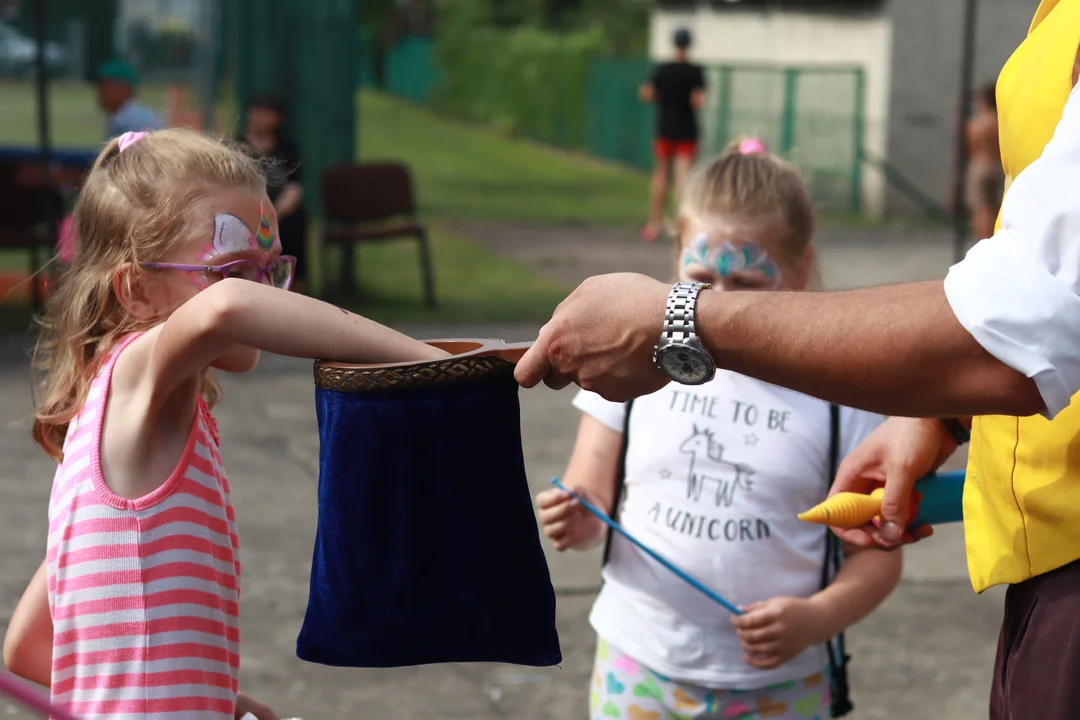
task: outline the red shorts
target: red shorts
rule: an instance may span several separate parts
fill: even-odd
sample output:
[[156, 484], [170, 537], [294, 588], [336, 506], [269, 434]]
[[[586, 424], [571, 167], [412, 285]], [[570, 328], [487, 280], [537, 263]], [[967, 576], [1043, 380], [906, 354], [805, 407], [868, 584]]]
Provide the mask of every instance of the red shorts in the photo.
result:
[[657, 158], [661, 160], [667, 160], [675, 156], [690, 157], [696, 157], [698, 144], [696, 140], [673, 140], [662, 138], [656, 138], [654, 142], [654, 153]]

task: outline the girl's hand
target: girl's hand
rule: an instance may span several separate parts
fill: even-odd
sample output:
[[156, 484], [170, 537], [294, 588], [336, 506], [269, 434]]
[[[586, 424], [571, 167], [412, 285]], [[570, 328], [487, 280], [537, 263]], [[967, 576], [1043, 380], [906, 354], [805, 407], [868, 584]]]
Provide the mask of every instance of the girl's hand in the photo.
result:
[[741, 607], [745, 614], [731, 617], [742, 647], [747, 653], [745, 661], [755, 668], [765, 670], [774, 668], [791, 659], [810, 646], [826, 639], [827, 635], [823, 636], [827, 623], [819, 607], [810, 599], [787, 597], [778, 597]]
[[237, 695], [236, 707], [234, 715], [236, 720], [240, 720], [249, 713], [259, 720], [280, 720], [279, 716], [272, 710], [268, 707], [254, 700], [242, 692]]
[[[567, 549], [588, 550], [598, 545], [603, 539], [606, 527], [602, 521], [594, 515], [569, 493], [557, 488], [540, 493], [535, 500], [539, 512], [539, 519], [544, 532], [553, 542], [556, 549], [561, 552]], [[598, 504], [587, 491], [580, 487], [571, 487], [573, 491], [595, 506]]]

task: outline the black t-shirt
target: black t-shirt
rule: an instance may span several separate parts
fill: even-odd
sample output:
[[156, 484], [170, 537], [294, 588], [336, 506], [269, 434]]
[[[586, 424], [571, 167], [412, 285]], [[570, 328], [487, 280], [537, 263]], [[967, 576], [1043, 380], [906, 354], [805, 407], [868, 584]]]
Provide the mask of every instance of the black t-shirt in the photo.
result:
[[685, 62], [668, 62], [660, 65], [653, 74], [651, 81], [654, 91], [657, 108], [657, 124], [656, 133], [658, 137], [671, 140], [697, 140], [699, 135], [696, 113], [692, 105], [693, 91], [706, 88], [703, 70], [700, 66]]

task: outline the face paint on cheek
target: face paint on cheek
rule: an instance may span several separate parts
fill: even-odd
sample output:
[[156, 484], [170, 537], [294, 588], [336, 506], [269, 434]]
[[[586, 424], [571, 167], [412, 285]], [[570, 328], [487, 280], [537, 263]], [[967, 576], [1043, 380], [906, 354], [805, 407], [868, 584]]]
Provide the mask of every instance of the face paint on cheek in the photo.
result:
[[244, 221], [232, 214], [219, 214], [214, 216], [214, 238], [212, 247], [214, 254], [223, 254], [239, 252], [251, 248], [253, 241], [251, 231]]
[[269, 249], [273, 247], [276, 238], [273, 232], [270, 215], [267, 213], [264, 205], [260, 205], [260, 223], [256, 235], [256, 239], [258, 246], [264, 249]]

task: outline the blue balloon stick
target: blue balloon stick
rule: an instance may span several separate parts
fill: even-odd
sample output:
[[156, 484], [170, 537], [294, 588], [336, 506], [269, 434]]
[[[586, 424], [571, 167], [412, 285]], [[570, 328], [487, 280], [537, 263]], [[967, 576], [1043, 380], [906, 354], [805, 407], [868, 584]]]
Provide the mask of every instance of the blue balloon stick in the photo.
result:
[[628, 540], [666, 568], [675, 574], [687, 583], [704, 594], [715, 602], [736, 615], [745, 614], [731, 603], [707, 586], [648, 547], [624, 529], [606, 514], [579, 495], [562, 484], [556, 476], [550, 481], [553, 485], [574, 497], [579, 502], [588, 510], [599, 518], [613, 530], [624, 536]]

